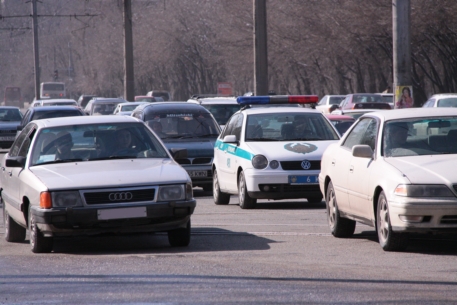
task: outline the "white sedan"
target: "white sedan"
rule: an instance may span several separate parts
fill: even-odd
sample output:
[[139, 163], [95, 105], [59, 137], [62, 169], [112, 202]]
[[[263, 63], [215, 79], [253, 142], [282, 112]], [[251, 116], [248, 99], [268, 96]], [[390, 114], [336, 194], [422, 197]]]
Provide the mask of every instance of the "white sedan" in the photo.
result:
[[457, 232], [457, 172], [454, 167], [457, 151], [457, 109], [421, 108], [374, 112], [364, 115], [347, 132], [340, 142], [329, 146], [323, 155], [319, 183], [326, 200], [328, 221], [332, 234], [336, 237], [350, 237], [354, 232], [357, 221], [376, 228], [381, 247], [387, 251], [403, 250], [407, 247], [408, 233], [428, 233]]
[[[193, 197], [191, 180], [185, 170], [177, 164], [162, 143], [147, 126], [135, 118], [122, 116], [82, 116], [80, 117], [48, 119], [32, 121], [24, 128], [1, 163], [0, 181], [5, 225], [5, 239], [9, 242], [24, 242], [26, 229], [30, 229], [30, 244], [33, 252], [51, 252], [53, 247], [53, 238], [59, 236], [89, 235], [104, 233], [125, 233], [167, 231], [171, 246], [188, 246], [190, 239], [190, 218], [197, 204]], [[175, 157], [182, 157], [186, 154], [185, 150], [174, 150]]]

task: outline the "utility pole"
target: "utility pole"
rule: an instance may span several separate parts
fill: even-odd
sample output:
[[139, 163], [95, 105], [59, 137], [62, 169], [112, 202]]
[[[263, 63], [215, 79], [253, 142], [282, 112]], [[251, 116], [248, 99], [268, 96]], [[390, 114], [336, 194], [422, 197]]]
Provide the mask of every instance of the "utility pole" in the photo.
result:
[[36, 1], [38, 0], [31, 0], [32, 6], [33, 28], [33, 34], [34, 56], [34, 60], [35, 82], [35, 98], [38, 99], [40, 98], [40, 73], [39, 58], [38, 37], [38, 33], [37, 12], [37, 6]]
[[[395, 108], [407, 108], [412, 107], [413, 87], [412, 89], [411, 62], [410, 24], [410, 0], [393, 0], [393, 61], [394, 85], [393, 83]], [[408, 103], [402, 96], [409, 95], [410, 99]], [[402, 100], [404, 101], [398, 104], [397, 102]]]
[[268, 95], [268, 67], [267, 44], [267, 33], [266, 10], [266, 0], [253, 0], [253, 4], [254, 42], [254, 95]]
[[134, 101], [134, 77], [133, 54], [133, 50], [132, 27], [132, 19], [131, 0], [124, 0], [124, 83], [124, 98], [128, 101]]

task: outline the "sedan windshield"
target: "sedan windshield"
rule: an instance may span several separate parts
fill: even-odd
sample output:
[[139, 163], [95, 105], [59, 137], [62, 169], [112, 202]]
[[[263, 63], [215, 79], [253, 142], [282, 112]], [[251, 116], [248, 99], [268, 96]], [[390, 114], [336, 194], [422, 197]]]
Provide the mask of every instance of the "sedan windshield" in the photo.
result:
[[338, 140], [339, 137], [332, 127], [330, 122], [324, 118], [321, 113], [303, 113], [291, 112], [293, 113], [265, 114], [248, 115], [247, 121], [245, 141], [290, 141], [331, 140]]
[[457, 154], [457, 117], [435, 117], [433, 118], [409, 119], [390, 121], [385, 124], [383, 134], [383, 155], [387, 157], [396, 157], [425, 155], [448, 154]]
[[0, 121], [21, 121], [22, 119], [22, 115], [19, 109], [0, 109]]
[[86, 161], [129, 158], [168, 158], [169, 156], [159, 141], [144, 124], [138, 123], [118, 123], [116, 124], [94, 124], [88, 125], [66, 126], [42, 129], [36, 137], [33, 144], [31, 166], [35, 165], [79, 161]]

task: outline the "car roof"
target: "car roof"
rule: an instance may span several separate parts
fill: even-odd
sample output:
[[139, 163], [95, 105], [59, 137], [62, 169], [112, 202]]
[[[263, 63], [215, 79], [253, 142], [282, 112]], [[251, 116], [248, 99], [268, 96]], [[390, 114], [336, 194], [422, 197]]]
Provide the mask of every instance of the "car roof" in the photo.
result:
[[121, 98], [95, 98], [91, 100], [93, 104], [94, 103], [107, 103], [118, 102], [123, 103], [127, 102], [127, 101]]
[[34, 107], [28, 108], [29, 111], [40, 112], [46, 112], [58, 110], [72, 110], [72, 111], [76, 110], [81, 111], [77, 106], [48, 106], [44, 107]]
[[282, 107], [278, 106], [279, 107], [256, 107], [243, 109], [238, 112], [243, 112], [249, 115], [254, 114], [273, 113], [271, 114], [278, 113], [292, 113], [290, 112], [310, 113], [323, 114], [319, 110], [308, 108], [297, 107], [297, 108], [286, 107]]
[[47, 100], [42, 100], [40, 101], [44, 104], [48, 103], [69, 102], [73, 102], [77, 103], [76, 100], [72, 99], [45, 99]]
[[122, 106], [127, 105], [138, 105], [147, 104], [151, 104], [148, 102], [125, 102], [123, 103], [117, 104]]
[[236, 97], [212, 97], [200, 98], [200, 97], [197, 99], [189, 99], [188, 102], [198, 102], [202, 104], [237, 104]]
[[347, 115], [341, 114], [325, 114], [326, 117], [330, 120], [356, 120], [352, 117]]
[[431, 98], [440, 98], [453, 97], [457, 97], [457, 93], [443, 93], [439, 94], [435, 94], [430, 97]]
[[169, 109], [174, 109], [194, 111], [202, 111], [210, 113], [207, 109], [202, 106], [198, 104], [181, 102], [158, 102], [154, 103], [149, 103], [142, 105], [141, 105], [135, 110], [150, 111], [163, 111]]
[[72, 117], [69, 121], [69, 117], [55, 118], [37, 120], [33, 121], [40, 128], [55, 127], [73, 125], [97, 124], [118, 123], [129, 123], [142, 122], [137, 119], [129, 116], [124, 116], [107, 115], [103, 116], [78, 116]]
[[353, 94], [349, 94], [347, 95], [358, 96], [381, 96], [381, 94], [379, 93], [351, 93]]
[[0, 109], [15, 109], [20, 110], [20, 108], [19, 107], [11, 106], [0, 106]]
[[446, 117], [447, 116], [457, 116], [457, 108], [445, 107], [439, 108], [441, 107], [434, 107], [432, 108], [414, 108], [396, 109], [385, 111], [376, 111], [368, 113], [363, 116], [375, 116], [386, 121], [391, 120], [401, 119], [416, 118], [422, 118], [438, 116]]

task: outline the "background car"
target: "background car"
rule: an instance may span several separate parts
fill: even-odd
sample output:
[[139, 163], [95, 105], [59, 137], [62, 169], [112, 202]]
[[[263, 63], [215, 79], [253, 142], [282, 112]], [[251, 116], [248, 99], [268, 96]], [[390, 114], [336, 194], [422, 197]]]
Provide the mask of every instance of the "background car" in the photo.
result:
[[0, 148], [10, 148], [14, 141], [16, 136], [17, 131], [17, 127], [21, 124], [21, 121], [23, 116], [18, 107], [6, 106], [0, 106]]
[[457, 94], [455, 93], [450, 93], [446, 94], [436, 94], [432, 96], [426, 101], [422, 107], [426, 108], [435, 107], [457, 107]]
[[152, 91], [148, 91], [146, 95], [148, 96], [159, 97], [163, 99], [165, 101], [171, 101], [171, 95], [169, 91], [161, 90], [154, 90]]
[[168, 148], [180, 148], [187, 149], [187, 157], [175, 159], [188, 173], [192, 180], [193, 186], [197, 186], [201, 187], [206, 191], [212, 191], [212, 176], [211, 165], [213, 161], [215, 143], [220, 131], [219, 126], [209, 111], [205, 108], [197, 104], [177, 102], [163, 102], [161, 103], [153, 103], [141, 105], [134, 110], [132, 116], [144, 121], [161, 139]]
[[117, 105], [113, 113], [113, 114], [118, 115], [123, 115], [130, 116], [133, 112], [134, 109], [140, 105], [146, 104], [150, 104], [147, 102], [129, 102], [125, 103], [121, 103]]
[[[33, 253], [52, 252], [54, 238], [111, 233], [167, 232], [170, 245], [183, 247], [189, 245], [191, 233], [191, 217], [196, 205], [189, 176], [183, 168], [173, 161], [172, 156], [153, 132], [137, 119], [123, 116], [85, 116], [71, 119], [61, 118], [32, 121], [23, 130], [1, 162], [1, 167], [7, 169], [0, 173], [1, 193], [5, 223], [5, 239], [9, 242], [24, 242], [27, 228], [30, 232], [30, 245]], [[178, 150], [175, 155], [185, 154], [185, 150]]]
[[342, 115], [349, 116], [355, 119], [356, 120], [361, 116], [367, 113], [377, 111], [383, 111], [387, 109], [381, 110], [383, 109], [354, 109], [344, 110], [338, 109], [331, 112], [331, 115]]
[[88, 115], [112, 115], [117, 105], [121, 103], [127, 103], [127, 101], [121, 98], [108, 98], [98, 97], [90, 100], [86, 106], [84, 110], [84, 112]]
[[325, 114], [326, 118], [330, 120], [330, 121], [335, 127], [341, 136], [342, 135], [351, 127], [353, 123], [357, 120], [350, 116], [346, 115], [339, 115], [335, 114], [331, 113], [333, 114]]
[[17, 127], [17, 131], [16, 138], [20, 132], [30, 121], [43, 119], [50, 118], [65, 117], [80, 116], [84, 116], [85, 114], [79, 107], [67, 106], [50, 106], [46, 107], [32, 107], [28, 108], [22, 119], [20, 123]]
[[331, 233], [336, 237], [350, 237], [354, 233], [356, 221], [376, 228], [380, 245], [386, 251], [405, 250], [410, 233], [457, 233], [456, 217], [457, 213], [457, 173], [453, 170], [457, 153], [457, 109], [449, 108], [413, 108], [373, 112], [363, 115], [344, 136], [340, 142], [330, 145], [323, 154], [319, 182], [322, 193], [326, 194], [327, 214]]
[[[214, 146], [213, 179], [213, 195], [215, 204], [220, 205], [228, 204], [230, 200], [230, 194], [238, 194], [239, 204], [242, 209], [252, 209], [256, 207], [257, 199], [292, 199], [305, 198], [311, 203], [318, 203], [322, 201], [322, 194], [319, 188], [317, 176], [320, 171], [322, 154], [329, 145], [339, 140], [339, 135], [332, 125], [321, 112], [309, 108], [266, 107], [264, 108], [243, 108], [232, 116]], [[269, 96], [245, 96], [237, 98], [237, 102], [241, 105], [262, 104], [273, 104]], [[282, 102], [289, 100], [287, 96], [275, 97], [275, 101]], [[294, 97], [296, 102], [302, 98]], [[303, 102], [308, 99], [304, 95]], [[314, 102], [317, 102], [317, 95]]]
[[315, 108], [323, 113], [330, 113], [332, 109], [333, 111], [332, 105], [339, 105], [341, 102], [347, 96], [345, 95], [324, 95], [326, 96], [322, 97]]
[[51, 106], [78, 106], [78, 104], [75, 100], [71, 99], [42, 99], [40, 100], [36, 100], [32, 103], [30, 107], [34, 107]]
[[389, 104], [384, 102], [382, 98], [381, 94], [356, 93], [358, 94], [348, 94], [345, 98], [340, 104], [338, 108], [344, 110], [361, 108], [366, 109], [391, 109]]
[[228, 119], [236, 112], [240, 109], [240, 105], [236, 101], [235, 97], [208, 96], [202, 95], [194, 95], [186, 102], [198, 104], [204, 107], [210, 111], [222, 129], [223, 129]]
[[147, 102], [151, 103], [156, 102], [164, 102], [164, 99], [162, 97], [146, 96], [135, 96], [135, 102]]
[[381, 96], [384, 103], [388, 103], [391, 107], [391, 109], [394, 109], [395, 105], [394, 101], [394, 97], [393, 93], [380, 93]]
[[77, 102], [81, 109], [84, 109], [89, 101], [97, 96], [95, 95], [88, 95], [84, 94], [80, 96]]

